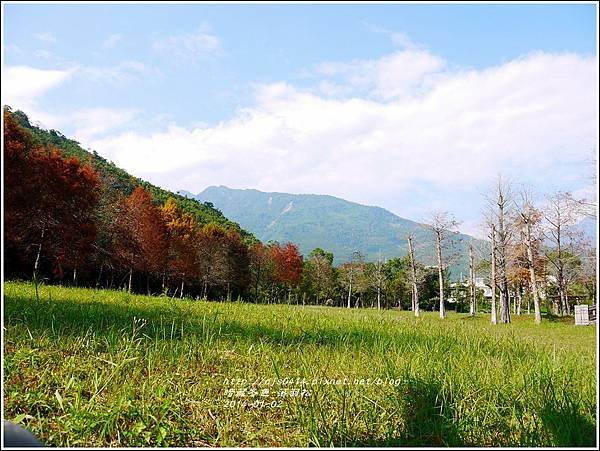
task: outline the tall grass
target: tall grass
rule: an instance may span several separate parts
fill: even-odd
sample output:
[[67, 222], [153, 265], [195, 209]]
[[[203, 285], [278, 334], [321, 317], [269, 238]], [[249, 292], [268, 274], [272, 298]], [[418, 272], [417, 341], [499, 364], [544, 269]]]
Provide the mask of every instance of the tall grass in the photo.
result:
[[[5, 416], [28, 427], [47, 444], [61, 446], [438, 446], [594, 446], [596, 442], [595, 327], [574, 327], [571, 320], [548, 321], [536, 328], [531, 317], [513, 317], [513, 324], [490, 326], [488, 317], [451, 314], [443, 322], [432, 312], [415, 319], [409, 312], [207, 302], [131, 295], [123, 292], [41, 286], [39, 302], [32, 284], [5, 283], [4, 398]], [[258, 394], [249, 394], [255, 381], [288, 383], [283, 378], [303, 378], [312, 385], [256, 385]], [[310, 396], [289, 396], [289, 390], [305, 388]], [[234, 401], [266, 401], [264, 406], [235, 404]], [[261, 397], [260, 389], [271, 388], [269, 395]], [[247, 397], [236, 397], [245, 388]]]

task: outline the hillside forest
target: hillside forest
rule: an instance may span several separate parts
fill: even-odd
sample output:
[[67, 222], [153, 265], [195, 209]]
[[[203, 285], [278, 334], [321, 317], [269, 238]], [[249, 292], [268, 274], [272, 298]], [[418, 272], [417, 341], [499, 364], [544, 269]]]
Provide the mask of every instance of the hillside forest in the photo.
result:
[[[450, 245], [459, 224], [449, 212], [433, 212], [426, 227], [435, 241], [436, 265], [425, 265], [415, 259], [416, 236], [406, 236], [407, 254], [368, 262], [358, 250], [350, 260], [335, 266], [333, 253], [319, 247], [303, 257], [295, 243], [262, 242], [227, 218], [210, 203], [202, 203], [162, 189], [130, 175], [94, 152], [89, 152], [55, 130], [44, 130], [31, 124], [25, 113], [4, 107], [4, 266], [6, 279], [33, 279], [36, 287], [42, 283], [118, 289], [144, 294], [161, 294], [167, 297], [265, 303], [315, 304], [353, 308], [362, 307], [412, 309], [417, 316], [421, 310], [437, 310], [443, 319], [447, 310], [490, 313], [492, 322], [510, 322], [510, 314], [532, 313], [537, 324], [543, 315], [571, 315], [575, 303], [596, 303], [596, 246], [579, 233], [575, 225], [584, 216], [595, 218], [596, 205], [563, 191], [547, 197], [542, 206], [534, 205], [532, 194], [499, 177], [485, 200], [489, 207], [484, 219], [489, 229], [489, 246], [482, 250], [468, 246], [469, 273], [465, 280], [450, 281], [447, 269], [456, 256]], [[492, 295], [483, 296], [487, 286]]]

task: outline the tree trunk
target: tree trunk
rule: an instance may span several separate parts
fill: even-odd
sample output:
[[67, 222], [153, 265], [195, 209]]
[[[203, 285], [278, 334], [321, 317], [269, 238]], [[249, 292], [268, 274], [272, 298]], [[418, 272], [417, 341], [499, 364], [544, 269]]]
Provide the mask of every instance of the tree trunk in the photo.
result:
[[559, 294], [559, 298], [556, 303], [556, 315], [563, 315], [565, 308], [565, 288], [564, 271], [564, 267], [562, 257], [562, 228], [559, 224], [556, 231], [557, 255], [557, 278]]
[[258, 295], [260, 279], [260, 273], [261, 275], [260, 267], [261, 266], [257, 265], [256, 270], [256, 281], [254, 289], [255, 293], [255, 302], [258, 302]]
[[517, 305], [516, 306], [516, 315], [521, 315], [522, 311], [522, 287], [520, 283], [517, 287], [516, 298]]
[[554, 300], [553, 304], [554, 313], [558, 316], [562, 315], [563, 295], [563, 294], [561, 289], [559, 285], [559, 291], [558, 295]]
[[470, 315], [473, 316], [476, 314], [476, 298], [474, 276], [474, 266], [473, 249], [471, 244], [469, 247], [469, 276], [470, 298]]
[[500, 304], [501, 323], [510, 323], [510, 301], [509, 296], [508, 285], [507, 281], [501, 278], [500, 285]]
[[347, 302], [347, 308], [351, 308], [351, 298], [352, 288], [352, 284], [350, 281], [349, 288]]
[[185, 277], [185, 273], [182, 278], [181, 284], [180, 299], [182, 299], [184, 294], [184, 289]]
[[565, 279], [565, 267], [563, 259], [562, 246], [562, 228], [559, 222], [556, 228], [556, 246], [558, 254], [556, 260], [558, 272], [558, 292], [560, 299], [560, 304], [557, 305], [557, 314], [562, 315], [566, 314], [569, 315], [571, 314], [568, 301], [567, 288], [567, 283]]
[[[516, 315], [516, 295], [513, 291], [512, 296], [512, 309], [513, 315]], [[511, 296], [511, 291], [509, 288], [509, 302], [510, 304]]]
[[442, 259], [441, 242], [441, 238], [440, 233], [436, 233], [436, 242], [437, 254], [438, 266], [439, 288], [439, 297], [440, 319], [444, 319], [446, 317], [444, 301], [444, 289], [443, 270]]
[[100, 284], [101, 279], [104, 265], [101, 265], [99, 273], [95, 286], [97, 290]]
[[76, 288], [77, 286], [77, 270], [76, 266], [73, 270], [73, 284]]
[[562, 315], [568, 314], [567, 297], [567, 291], [565, 279], [564, 274], [564, 269], [562, 263], [559, 263], [558, 279], [559, 291], [560, 303], [560, 307], [559, 314]]
[[381, 290], [379, 285], [377, 288], [377, 306], [378, 310], [381, 310]]
[[498, 260], [500, 283], [500, 320], [505, 324], [510, 323], [510, 301], [508, 291], [507, 258], [506, 254], [507, 250], [508, 233], [504, 223], [504, 208], [506, 204], [506, 199], [503, 193], [499, 193], [498, 198], [498, 235], [499, 239]]
[[412, 238], [408, 236], [409, 255], [410, 259], [411, 271], [412, 299], [412, 306], [414, 313], [416, 317], [420, 316], [419, 299], [417, 279], [416, 268], [412, 244]]
[[531, 287], [534, 305], [535, 324], [541, 324], [541, 311], [540, 306], [539, 295], [537, 285], [534, 262], [532, 246], [531, 231], [531, 225], [527, 220], [525, 225], [526, 239], [526, 245]]
[[559, 286], [559, 296], [556, 303], [556, 314], [561, 316], [564, 315], [565, 311], [565, 296], [563, 288]]
[[132, 268], [130, 268], [128, 280], [128, 292], [131, 293], [132, 287], [132, 272], [133, 272]]
[[492, 237], [491, 263], [491, 280], [490, 282], [492, 294], [491, 301], [491, 324], [497, 324], [497, 317], [496, 294], [496, 234], [495, 225], [492, 225], [492, 229], [491, 233]]
[[44, 238], [46, 226], [45, 223], [42, 228], [40, 239], [38, 246], [36, 257], [34, 264], [34, 268], [33, 277], [35, 286], [36, 300], [39, 301], [38, 280], [38, 275], [39, 263], [41, 254], [42, 244]]

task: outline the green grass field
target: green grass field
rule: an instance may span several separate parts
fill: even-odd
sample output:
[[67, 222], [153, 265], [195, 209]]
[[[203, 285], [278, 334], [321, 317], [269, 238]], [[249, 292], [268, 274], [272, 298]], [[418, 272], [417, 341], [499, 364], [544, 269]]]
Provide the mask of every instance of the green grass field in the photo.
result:
[[43, 286], [37, 302], [32, 284], [4, 283], [4, 417], [24, 425], [49, 445], [62, 446], [456, 446], [594, 446], [596, 442], [596, 327], [574, 327], [572, 318], [548, 321], [535, 328], [532, 316], [513, 317], [513, 324], [490, 326], [488, 314], [475, 317], [451, 313], [444, 322], [431, 312], [418, 319], [408, 312], [208, 302], [130, 295], [123, 292]]

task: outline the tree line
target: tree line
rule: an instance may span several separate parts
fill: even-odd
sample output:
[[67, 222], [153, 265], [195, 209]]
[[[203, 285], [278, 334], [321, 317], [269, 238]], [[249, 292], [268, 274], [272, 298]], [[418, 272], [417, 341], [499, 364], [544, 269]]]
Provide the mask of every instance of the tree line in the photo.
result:
[[557, 315], [570, 315], [574, 304], [582, 302], [595, 304], [597, 296], [596, 275], [596, 246], [578, 225], [584, 217], [596, 220], [596, 206], [594, 201], [575, 198], [570, 192], [558, 191], [535, 201], [535, 196], [531, 188], [514, 184], [499, 176], [487, 197], [488, 210], [484, 220], [492, 246], [489, 258], [489, 277], [492, 294], [491, 304], [494, 308], [498, 299], [500, 319], [496, 316], [496, 309], [492, 308], [491, 323], [510, 323], [512, 298], [513, 314], [521, 315], [524, 299], [528, 302], [527, 311], [533, 305], [535, 323], [539, 325], [543, 306], [547, 313]]
[[388, 262], [365, 263], [358, 251], [354, 260], [338, 267], [333, 267], [333, 255], [318, 248], [305, 260], [295, 244], [271, 242], [265, 244], [241, 236], [237, 230], [212, 222], [202, 222], [181, 208], [180, 202], [173, 197], [159, 202], [143, 186], [137, 186], [129, 196], [117, 187], [122, 182], [108, 173], [96, 170], [91, 159], [83, 161], [76, 156], [69, 156], [52, 144], [42, 143], [20, 124], [14, 113], [4, 110], [4, 244], [5, 273], [8, 278], [32, 278], [37, 286], [40, 281], [105, 288], [114, 288], [141, 293], [162, 293], [169, 296], [252, 301], [359, 306], [371, 305], [370, 292], [375, 287], [378, 307], [406, 307], [407, 291], [401, 280], [407, 268], [405, 259], [395, 259]]
[[[41, 143], [19, 124], [13, 113], [4, 110], [4, 214], [5, 274], [13, 278], [33, 278], [36, 285], [42, 280], [66, 284], [123, 289], [133, 292], [182, 297], [260, 302], [327, 305], [351, 308], [366, 307], [410, 309], [418, 316], [421, 310], [437, 310], [443, 319], [448, 306], [474, 314], [479, 310], [490, 311], [492, 323], [498, 322], [496, 312], [498, 303], [501, 322], [510, 322], [511, 301], [514, 314], [520, 314], [525, 304], [534, 306], [536, 322], [540, 319], [542, 298], [555, 314], [570, 314], [573, 296], [595, 298], [595, 250], [577, 236], [572, 227], [579, 216], [581, 203], [567, 193], [558, 193], [541, 209], [535, 209], [526, 191], [516, 194], [500, 179], [489, 201], [490, 207], [486, 220], [491, 246], [485, 249], [469, 249], [469, 275], [466, 283], [451, 283], [448, 269], [456, 255], [448, 247], [449, 239], [459, 224], [448, 212], [435, 212], [426, 225], [435, 237], [437, 265], [426, 266], [414, 260], [415, 248], [424, 245], [407, 236], [407, 255], [392, 259], [367, 262], [359, 251], [354, 252], [350, 260], [336, 267], [331, 253], [318, 247], [305, 258], [294, 243], [262, 243], [241, 234], [239, 229], [201, 220], [182, 208], [180, 200], [173, 197], [159, 199], [140, 184], [129, 194], [115, 188], [119, 180], [95, 169], [93, 162], [67, 155], [51, 144]], [[483, 277], [493, 293], [490, 300], [484, 299], [481, 287], [475, 287], [475, 276]]]

